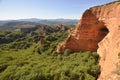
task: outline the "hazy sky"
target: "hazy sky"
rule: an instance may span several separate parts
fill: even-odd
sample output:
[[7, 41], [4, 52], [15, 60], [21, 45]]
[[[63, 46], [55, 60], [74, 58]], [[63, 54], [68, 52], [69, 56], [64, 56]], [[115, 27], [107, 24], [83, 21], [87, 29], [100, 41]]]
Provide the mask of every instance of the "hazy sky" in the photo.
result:
[[74, 19], [79, 19], [84, 11], [89, 8], [93, 6], [99, 5], [110, 2], [114, 1], [116, 0], [0, 0], [0, 20], [13, 19], [17, 19], [32, 18], [49, 19], [61, 18]]

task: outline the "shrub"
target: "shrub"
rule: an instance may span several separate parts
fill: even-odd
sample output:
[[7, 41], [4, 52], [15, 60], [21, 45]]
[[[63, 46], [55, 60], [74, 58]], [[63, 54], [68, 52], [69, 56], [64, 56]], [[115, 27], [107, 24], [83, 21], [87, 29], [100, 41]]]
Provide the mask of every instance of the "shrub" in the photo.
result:
[[8, 65], [4, 64], [2, 65], [0, 65], [0, 73], [6, 69]]
[[70, 49], [65, 49], [64, 54], [66, 56], [70, 55], [71, 51]]

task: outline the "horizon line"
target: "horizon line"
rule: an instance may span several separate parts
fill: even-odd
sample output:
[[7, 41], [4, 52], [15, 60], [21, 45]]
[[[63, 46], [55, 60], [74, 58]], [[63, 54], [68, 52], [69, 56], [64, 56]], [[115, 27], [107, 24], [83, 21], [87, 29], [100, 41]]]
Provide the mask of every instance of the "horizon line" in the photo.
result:
[[48, 20], [61, 19], [67, 19], [76, 20], [80, 20], [80, 17], [79, 19], [77, 18], [17, 18], [15, 19], [0, 19], [0, 21], [4, 21], [9, 20], [7, 21], [12, 20], [18, 20], [31, 19], [35, 19], [44, 20]]

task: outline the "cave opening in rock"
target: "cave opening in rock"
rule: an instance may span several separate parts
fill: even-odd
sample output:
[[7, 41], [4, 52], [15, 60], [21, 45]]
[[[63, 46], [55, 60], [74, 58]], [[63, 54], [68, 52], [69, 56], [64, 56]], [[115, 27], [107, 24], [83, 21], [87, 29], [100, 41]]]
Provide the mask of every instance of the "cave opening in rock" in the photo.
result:
[[[95, 42], [96, 46], [97, 47], [93, 49], [93, 51], [97, 51], [98, 47], [99, 49], [98, 43], [100, 43], [105, 37], [105, 35], [106, 37], [109, 32], [108, 28], [105, 26], [101, 26], [98, 30], [98, 34], [97, 39], [96, 37], [97, 42]], [[91, 46], [91, 43], [90, 44]], [[92, 49], [91, 48], [91, 50], [92, 50]]]
[[109, 32], [109, 31], [105, 25], [104, 27], [100, 29], [101, 35], [101, 41]]
[[107, 28], [105, 27], [101, 29], [102, 32], [106, 34], [109, 32]]

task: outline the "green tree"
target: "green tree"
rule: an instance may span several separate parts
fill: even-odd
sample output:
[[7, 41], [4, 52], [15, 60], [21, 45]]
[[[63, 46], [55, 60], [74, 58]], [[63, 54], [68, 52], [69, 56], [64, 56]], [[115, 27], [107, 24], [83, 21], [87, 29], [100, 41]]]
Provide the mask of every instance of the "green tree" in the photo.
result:
[[70, 49], [65, 49], [64, 54], [66, 56], [70, 55], [71, 51]]

